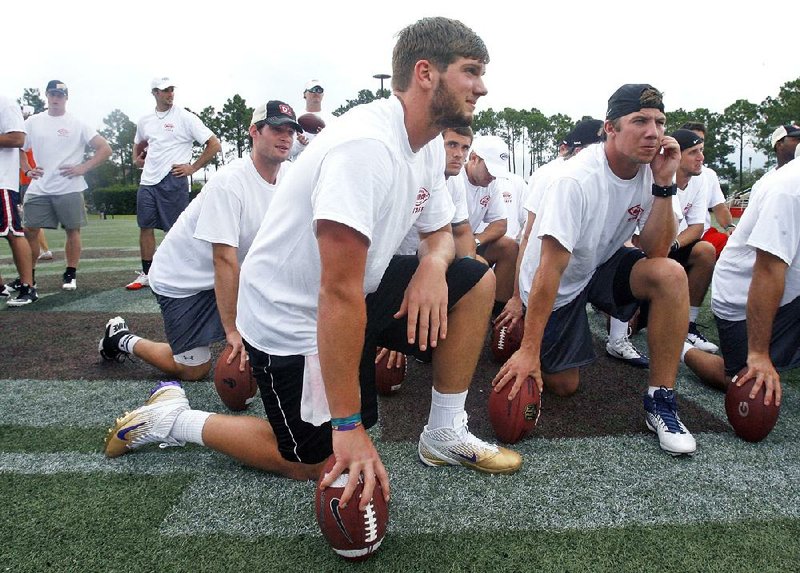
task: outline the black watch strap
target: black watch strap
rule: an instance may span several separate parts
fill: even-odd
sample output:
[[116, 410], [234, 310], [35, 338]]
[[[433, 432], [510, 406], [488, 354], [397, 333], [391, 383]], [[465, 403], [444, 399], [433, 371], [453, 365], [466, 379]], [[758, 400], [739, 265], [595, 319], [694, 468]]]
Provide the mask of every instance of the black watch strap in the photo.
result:
[[677, 191], [677, 185], [673, 183], [672, 185], [668, 186], [661, 186], [653, 183], [652, 188], [652, 196], [667, 198], [675, 195]]

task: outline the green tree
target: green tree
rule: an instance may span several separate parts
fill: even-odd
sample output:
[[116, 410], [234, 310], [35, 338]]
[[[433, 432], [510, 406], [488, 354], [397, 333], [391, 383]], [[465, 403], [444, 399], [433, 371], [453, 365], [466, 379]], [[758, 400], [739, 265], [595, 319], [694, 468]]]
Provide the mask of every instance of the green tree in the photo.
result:
[[763, 120], [760, 125], [758, 147], [768, 155], [772, 156], [773, 150], [770, 144], [770, 136], [773, 130], [779, 126], [794, 123], [800, 120], [800, 77], [781, 86], [779, 94], [776, 98], [767, 97], [760, 106], [760, 110]]
[[136, 124], [124, 113], [118, 109], [114, 109], [103, 121], [106, 127], [99, 132], [108, 142], [112, 150], [111, 163], [117, 166], [119, 183], [136, 183], [136, 175], [138, 171], [135, 167], [132, 160], [133, 148], [133, 142], [136, 131]]
[[229, 156], [235, 153], [240, 159], [250, 146], [249, 135], [249, 129], [250, 123], [254, 109], [247, 106], [246, 102], [239, 94], [235, 94], [232, 98], [229, 98], [223, 106], [222, 110], [219, 114], [219, 138], [233, 147], [229, 152]]
[[377, 95], [368, 89], [363, 89], [358, 92], [356, 99], [347, 99], [345, 104], [344, 104], [331, 113], [335, 116], [340, 116], [353, 107], [371, 102], [386, 94], [385, 97], [389, 96], [389, 90], [384, 89], [382, 93], [380, 89], [378, 90], [379, 94]]
[[488, 135], [498, 135], [503, 129], [503, 122], [501, 114], [494, 111], [491, 107], [486, 110], [474, 114], [472, 128], [475, 134]]
[[711, 111], [705, 108], [700, 108], [690, 111], [679, 109], [667, 113], [667, 132], [670, 133], [678, 129], [687, 122], [702, 122], [706, 128], [706, 132], [704, 144], [704, 163], [716, 171], [721, 178], [731, 181], [736, 177], [736, 169], [728, 158], [733, 153], [735, 148], [722, 135], [722, 115]]
[[[213, 106], [206, 106], [202, 111], [197, 114], [200, 119], [213, 133], [219, 137], [222, 129], [220, 117], [218, 113]], [[215, 155], [213, 159], [203, 167], [205, 173], [207, 174], [207, 169], [209, 165], [213, 165], [217, 170], [221, 164], [224, 164], [225, 160], [223, 152]], [[198, 156], [193, 158], [196, 159], [201, 153], [203, 148], [195, 147], [193, 152]], [[253, 143], [248, 139], [250, 148]]]
[[46, 106], [46, 102], [42, 99], [40, 90], [37, 88], [25, 88], [23, 94], [22, 98], [16, 101], [21, 105], [31, 105], [34, 109], [34, 113], [39, 113], [45, 110]]
[[759, 113], [759, 106], [743, 99], [739, 99], [724, 110], [722, 116], [720, 126], [720, 139], [730, 144], [739, 151], [738, 186], [739, 191], [743, 189], [743, 165], [744, 149], [758, 133]]

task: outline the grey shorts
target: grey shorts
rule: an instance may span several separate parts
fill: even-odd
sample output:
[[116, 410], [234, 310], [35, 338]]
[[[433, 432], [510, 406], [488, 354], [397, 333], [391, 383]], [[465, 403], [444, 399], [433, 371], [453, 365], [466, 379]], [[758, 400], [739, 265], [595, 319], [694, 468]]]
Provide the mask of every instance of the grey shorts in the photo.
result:
[[188, 177], [177, 177], [168, 173], [158, 184], [150, 186], [141, 184], [137, 193], [137, 223], [140, 228], [160, 229], [168, 232], [190, 202]]
[[554, 373], [588, 364], [596, 360], [586, 310], [587, 302], [609, 315], [626, 322], [631, 319], [640, 303], [633, 295], [630, 288], [630, 275], [634, 264], [645, 257], [644, 253], [637, 248], [622, 247], [607, 261], [598, 268], [587, 286], [573, 301], [551, 313], [543, 335], [540, 358], [542, 370], [546, 373]]
[[[772, 337], [770, 343], [770, 357], [777, 371], [782, 372], [800, 366], [800, 296], [777, 310], [773, 325]], [[715, 316], [720, 342], [720, 349], [724, 362], [726, 376], [733, 376], [747, 365], [748, 341], [746, 320], [730, 321]]]
[[46, 228], [55, 229], [60, 224], [66, 230], [79, 229], [87, 225], [86, 209], [84, 200], [83, 191], [58, 195], [26, 194], [24, 198], [23, 226], [30, 228]]
[[225, 340], [225, 334], [218, 311], [214, 290], [207, 290], [186, 298], [172, 298], [156, 294], [164, 322], [166, 335], [174, 355], [178, 355], [198, 347], [207, 346], [214, 342]]

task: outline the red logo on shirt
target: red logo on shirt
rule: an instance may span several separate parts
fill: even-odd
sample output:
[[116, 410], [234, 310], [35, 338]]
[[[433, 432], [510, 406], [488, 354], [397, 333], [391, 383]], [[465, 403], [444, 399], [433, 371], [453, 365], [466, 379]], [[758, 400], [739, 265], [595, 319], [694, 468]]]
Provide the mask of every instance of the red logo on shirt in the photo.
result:
[[69, 137], [70, 133], [71, 132], [67, 129], [65, 128], [61, 128], [57, 130], [57, 135], [60, 137]]
[[165, 123], [164, 126], [163, 126], [166, 131], [173, 131], [174, 127], [175, 127], [174, 124], [170, 123]]
[[630, 216], [627, 221], [638, 221], [641, 215], [644, 211], [640, 204], [631, 207], [627, 210]]
[[511, 193], [507, 191], [503, 191], [503, 196], [505, 203], [510, 204], [513, 202], [513, 198]]
[[487, 195], [483, 197], [482, 197], [479, 202], [481, 206], [485, 207], [488, 206], [488, 205], [490, 201], [490, 197], [491, 196]]
[[429, 200], [430, 196], [430, 192], [422, 186], [418, 192], [414, 208], [412, 213], [420, 213], [424, 208], [425, 204]]
[[684, 216], [686, 216], [690, 210], [693, 204], [692, 203], [688, 203], [684, 208], [683, 212]]

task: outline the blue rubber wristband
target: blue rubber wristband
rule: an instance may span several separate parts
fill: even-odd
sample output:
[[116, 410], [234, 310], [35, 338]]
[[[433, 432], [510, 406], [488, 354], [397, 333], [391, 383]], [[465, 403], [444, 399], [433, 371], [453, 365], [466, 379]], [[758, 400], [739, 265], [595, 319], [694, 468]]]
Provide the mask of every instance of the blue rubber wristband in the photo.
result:
[[361, 413], [357, 413], [344, 418], [332, 418], [331, 423], [332, 429], [336, 431], [347, 431], [355, 429], [362, 424]]

